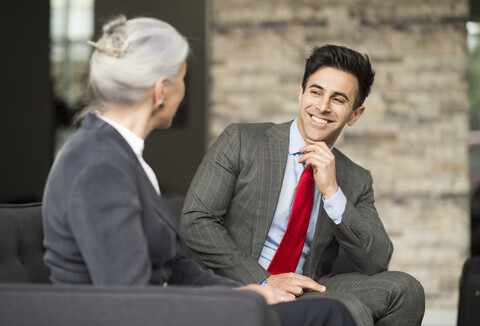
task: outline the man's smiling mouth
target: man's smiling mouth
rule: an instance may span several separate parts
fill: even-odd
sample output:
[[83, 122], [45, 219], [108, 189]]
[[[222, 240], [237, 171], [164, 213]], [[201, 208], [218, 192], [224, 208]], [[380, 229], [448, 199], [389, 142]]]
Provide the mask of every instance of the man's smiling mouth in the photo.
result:
[[322, 124], [326, 124], [330, 122], [329, 120], [324, 119], [317, 117], [313, 115], [311, 115], [312, 120], [313, 120], [318, 123]]

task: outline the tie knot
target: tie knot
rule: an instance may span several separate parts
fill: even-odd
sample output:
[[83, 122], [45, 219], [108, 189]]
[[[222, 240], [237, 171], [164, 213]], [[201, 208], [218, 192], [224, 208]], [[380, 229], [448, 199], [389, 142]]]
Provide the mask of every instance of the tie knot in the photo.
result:
[[301, 178], [309, 177], [313, 179], [313, 169], [312, 165], [309, 165], [309, 166], [305, 168], [302, 174]]

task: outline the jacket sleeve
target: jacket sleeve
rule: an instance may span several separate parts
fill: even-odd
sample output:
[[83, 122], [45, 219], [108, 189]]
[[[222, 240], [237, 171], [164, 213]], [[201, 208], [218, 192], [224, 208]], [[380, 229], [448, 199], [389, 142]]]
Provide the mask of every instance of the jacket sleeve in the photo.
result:
[[204, 158], [190, 186], [186, 198], [180, 225], [183, 238], [186, 244], [194, 253], [204, 266], [212, 269], [216, 273], [230, 278], [245, 284], [250, 283], [260, 283], [270, 275], [258, 262], [240, 249], [224, 225], [224, 218], [227, 212], [241, 168], [240, 153], [242, 147], [239, 127], [231, 124], [220, 136]]
[[[364, 186], [355, 203], [353, 203], [347, 198], [346, 208], [340, 224], [336, 225], [332, 222], [333, 231], [337, 240], [346, 253], [353, 264], [359, 271], [365, 274], [370, 275], [387, 270], [393, 251], [393, 245], [380, 219], [374, 204], [374, 198], [373, 181], [370, 172], [362, 169], [362, 173], [357, 173], [356, 177], [363, 176], [358, 180], [354, 180], [357, 184], [363, 184]], [[363, 183], [358, 181], [363, 179]]]
[[194, 261], [182, 255], [179, 255], [170, 262], [170, 266], [172, 269], [172, 276], [169, 281], [170, 284], [177, 285], [211, 286], [220, 286], [233, 288], [241, 286], [242, 284], [227, 278], [214, 274], [210, 269], [204, 269]]

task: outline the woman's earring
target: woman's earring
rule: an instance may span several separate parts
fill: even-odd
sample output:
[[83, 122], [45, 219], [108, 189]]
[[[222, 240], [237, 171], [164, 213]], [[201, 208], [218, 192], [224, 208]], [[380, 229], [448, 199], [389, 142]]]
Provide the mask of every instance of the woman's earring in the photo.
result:
[[165, 103], [163, 99], [161, 101], [157, 106], [156, 110], [158, 110], [162, 108], [163, 108]]

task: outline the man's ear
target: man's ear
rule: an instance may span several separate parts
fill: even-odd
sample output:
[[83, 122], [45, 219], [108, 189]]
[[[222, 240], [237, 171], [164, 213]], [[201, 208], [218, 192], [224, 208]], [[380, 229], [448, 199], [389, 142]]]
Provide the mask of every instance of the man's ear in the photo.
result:
[[349, 126], [353, 126], [353, 125], [360, 117], [364, 112], [365, 110], [365, 106], [361, 106], [355, 109], [352, 113], [352, 114], [347, 123]]
[[161, 106], [159, 105], [164, 102], [167, 93], [168, 83], [168, 79], [164, 77], [158, 79], [155, 83], [153, 87], [153, 102], [155, 107]]

